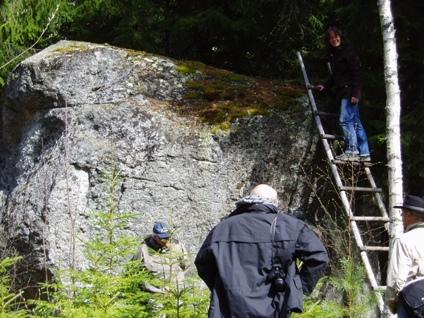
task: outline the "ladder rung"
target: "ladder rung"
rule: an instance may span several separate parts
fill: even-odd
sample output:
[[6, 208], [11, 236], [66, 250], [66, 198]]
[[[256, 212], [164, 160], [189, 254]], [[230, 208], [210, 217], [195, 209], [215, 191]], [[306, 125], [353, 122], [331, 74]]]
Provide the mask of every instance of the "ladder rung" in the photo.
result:
[[360, 248], [362, 249], [360, 250], [367, 251], [389, 251], [389, 247], [385, 246], [364, 246]]
[[321, 138], [324, 139], [334, 139], [332, 140], [336, 139], [340, 140], [344, 138], [343, 137], [339, 135], [325, 134], [321, 135]]
[[338, 188], [340, 189], [338, 190], [343, 191], [352, 191], [369, 192], [382, 192], [382, 190], [381, 188], [377, 188], [359, 187], [343, 186]]
[[321, 135], [321, 138], [326, 139], [336, 139], [336, 136], [334, 135], [328, 134], [325, 134]]
[[369, 216], [355, 216], [351, 217], [351, 220], [356, 221], [374, 221], [389, 222], [390, 220], [391, 219], [387, 217]]
[[319, 111], [315, 112], [315, 115], [323, 116], [332, 117], [339, 117], [339, 115], [335, 113], [331, 113]]
[[370, 162], [355, 161], [339, 160], [335, 159], [331, 161], [336, 164], [344, 164], [359, 165], [363, 165], [367, 167], [374, 165]]

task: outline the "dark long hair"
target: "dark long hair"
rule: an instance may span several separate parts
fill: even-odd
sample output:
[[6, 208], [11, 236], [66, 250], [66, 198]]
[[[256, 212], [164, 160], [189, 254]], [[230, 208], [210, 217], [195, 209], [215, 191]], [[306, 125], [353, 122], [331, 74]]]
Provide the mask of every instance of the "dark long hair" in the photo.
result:
[[332, 50], [332, 47], [329, 42], [330, 34], [331, 33], [333, 33], [337, 35], [341, 38], [341, 45], [344, 45], [345, 43], [345, 38], [343, 32], [338, 28], [334, 26], [331, 26], [326, 30], [325, 35], [325, 44], [327, 48], [327, 49]]

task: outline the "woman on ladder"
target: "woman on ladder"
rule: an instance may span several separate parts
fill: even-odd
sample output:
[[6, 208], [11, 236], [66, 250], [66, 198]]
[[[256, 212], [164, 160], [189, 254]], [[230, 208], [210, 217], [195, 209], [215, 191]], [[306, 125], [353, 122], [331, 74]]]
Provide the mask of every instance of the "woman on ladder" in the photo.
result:
[[361, 97], [360, 64], [359, 58], [352, 46], [347, 43], [340, 30], [335, 27], [329, 27], [325, 33], [326, 42], [329, 52], [329, 59], [332, 75], [326, 83], [315, 86], [318, 91], [328, 90], [334, 88], [336, 91], [337, 99], [340, 100], [340, 111], [339, 122], [344, 134], [346, 145], [344, 153], [335, 158], [339, 160], [356, 161], [370, 161], [370, 154], [367, 136], [359, 115], [359, 101]]

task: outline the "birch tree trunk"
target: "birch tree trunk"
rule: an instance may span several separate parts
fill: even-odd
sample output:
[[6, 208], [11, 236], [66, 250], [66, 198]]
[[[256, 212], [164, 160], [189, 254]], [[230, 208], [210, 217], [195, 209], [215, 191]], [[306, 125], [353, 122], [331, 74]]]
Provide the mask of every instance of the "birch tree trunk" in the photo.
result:
[[399, 209], [393, 209], [394, 204], [403, 202], [403, 181], [401, 151], [400, 124], [400, 91], [398, 81], [397, 53], [394, 22], [391, 10], [391, 0], [378, 0], [379, 12], [383, 38], [384, 48], [384, 73], [386, 92], [386, 124], [387, 146], [388, 174], [389, 198], [389, 208], [391, 220], [391, 224], [390, 235], [392, 239], [403, 232], [403, 226]]
[[[390, 227], [390, 248], [394, 239], [403, 232], [403, 226], [399, 209], [394, 209], [393, 206], [397, 203], [403, 202], [403, 181], [401, 151], [400, 124], [400, 113], [401, 109], [400, 102], [400, 91], [398, 81], [397, 52], [394, 23], [391, 8], [391, 0], [378, 0], [380, 20], [383, 38], [384, 52], [384, 73], [386, 93], [386, 126], [388, 173], [389, 207], [389, 212], [391, 220]], [[384, 312], [383, 317], [393, 317], [389, 312]], [[391, 247], [389, 250], [389, 258], [391, 254]]]

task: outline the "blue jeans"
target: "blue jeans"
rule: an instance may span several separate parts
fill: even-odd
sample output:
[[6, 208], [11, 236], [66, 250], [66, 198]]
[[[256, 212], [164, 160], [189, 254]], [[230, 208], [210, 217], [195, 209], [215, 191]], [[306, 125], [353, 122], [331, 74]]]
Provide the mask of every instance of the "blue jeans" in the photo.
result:
[[400, 318], [406, 318], [410, 317], [406, 311], [402, 302], [399, 302], [397, 306], [397, 317]]
[[339, 120], [341, 128], [342, 128], [347, 145], [345, 151], [349, 153], [355, 153], [359, 152], [360, 156], [369, 156], [370, 154], [367, 137], [367, 135], [359, 117], [359, 108], [358, 104], [352, 104], [348, 98], [343, 98], [341, 101], [341, 107]]

